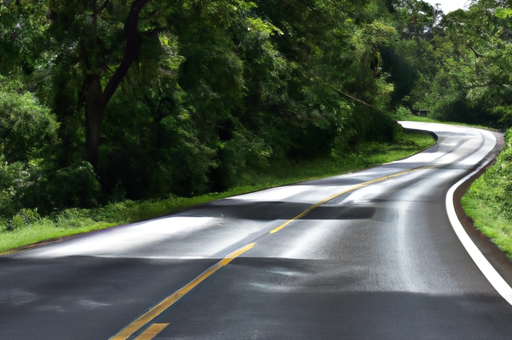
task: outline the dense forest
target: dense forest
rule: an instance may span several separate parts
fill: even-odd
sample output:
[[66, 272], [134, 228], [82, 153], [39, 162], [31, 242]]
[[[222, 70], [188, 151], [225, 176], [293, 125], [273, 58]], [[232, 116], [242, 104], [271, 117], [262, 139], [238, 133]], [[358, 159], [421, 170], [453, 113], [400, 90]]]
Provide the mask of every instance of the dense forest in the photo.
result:
[[41, 215], [69, 207], [96, 207], [110, 202], [167, 197], [171, 194], [184, 197], [228, 189], [242, 172], [263, 170], [284, 160], [295, 161], [345, 153], [367, 141], [393, 141], [398, 130], [395, 116], [421, 112], [440, 120], [472, 123], [503, 129], [512, 125], [512, 0], [472, 0], [469, 9], [446, 14], [426, 2], [414, 0], [221, 0], [4, 0], [0, 4], [0, 217], [9, 218], [24, 208], [36, 209]]

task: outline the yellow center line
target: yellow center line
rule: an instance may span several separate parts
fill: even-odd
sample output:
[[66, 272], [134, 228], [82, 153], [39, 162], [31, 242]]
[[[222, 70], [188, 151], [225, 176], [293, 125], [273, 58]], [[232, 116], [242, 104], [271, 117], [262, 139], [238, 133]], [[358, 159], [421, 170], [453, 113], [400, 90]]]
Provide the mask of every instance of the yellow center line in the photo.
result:
[[[206, 279], [220, 269], [228, 264], [234, 259], [255, 246], [256, 243], [251, 243], [231, 253], [208, 269], [185, 286], [163, 300], [126, 327], [117, 334], [108, 340], [126, 340], [136, 332], [148, 324]], [[327, 202], [344, 194], [372, 184], [380, 182], [412, 172], [417, 170], [437, 167], [427, 166], [421, 166], [383, 177], [377, 178], [354, 186], [333, 195], [313, 205], [303, 212], [291, 219], [285, 222], [270, 232], [272, 234], [279, 231], [292, 222], [303, 217], [319, 206]], [[169, 324], [153, 324], [144, 332], [134, 340], [150, 340]]]
[[349, 192], [354, 191], [363, 187], [369, 186], [369, 185], [387, 180], [396, 177], [418, 170], [423, 169], [431, 168], [435, 168], [437, 166], [422, 166], [406, 170], [390, 175], [383, 177], [378, 178], [365, 182], [359, 184], [342, 191], [331, 196], [321, 201], [316, 203], [298, 215], [291, 219], [285, 222], [276, 228], [269, 232], [273, 234], [281, 230], [285, 227], [292, 222], [302, 218], [318, 207], [340, 196]]
[[169, 325], [167, 322], [166, 324], [160, 323], [158, 323], [153, 324], [145, 331], [134, 340], [150, 340], [160, 333], [163, 329]]
[[227, 265], [234, 259], [245, 252], [254, 247], [255, 243], [252, 243], [241, 248], [231, 253], [217, 263], [212, 266], [185, 286], [163, 300], [141, 316], [114, 336], [108, 340], [126, 340], [133, 334], [139, 330], [161, 314], [185, 295], [210, 276], [222, 267]]

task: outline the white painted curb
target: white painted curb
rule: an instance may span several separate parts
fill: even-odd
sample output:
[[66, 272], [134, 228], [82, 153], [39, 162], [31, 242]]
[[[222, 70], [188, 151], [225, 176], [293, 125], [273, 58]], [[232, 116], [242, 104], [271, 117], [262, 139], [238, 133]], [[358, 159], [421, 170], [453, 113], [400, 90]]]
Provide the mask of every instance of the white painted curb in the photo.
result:
[[449, 219], [456, 234], [463, 245], [477, 266], [490, 283], [496, 290], [508, 303], [512, 305], [512, 289], [489, 262], [470, 238], [456, 215], [454, 204], [454, 194], [457, 188], [480, 170], [484, 166], [482, 166], [462, 179], [449, 189], [446, 198], [446, 205]]

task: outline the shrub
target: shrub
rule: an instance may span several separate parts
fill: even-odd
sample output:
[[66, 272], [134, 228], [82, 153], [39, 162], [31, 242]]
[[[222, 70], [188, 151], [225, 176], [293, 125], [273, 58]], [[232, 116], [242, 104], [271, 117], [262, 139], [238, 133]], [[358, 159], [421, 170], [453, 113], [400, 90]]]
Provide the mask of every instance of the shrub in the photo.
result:
[[19, 93], [6, 91], [5, 92], [0, 81], [0, 150], [3, 154], [7, 162], [27, 161], [31, 158], [51, 140], [56, 138], [56, 132], [58, 125], [54, 116], [50, 113], [49, 109], [39, 104], [36, 98], [30, 92], [25, 92]]
[[33, 206], [40, 206], [46, 214], [53, 210], [74, 207], [90, 208], [98, 205], [97, 198], [101, 190], [101, 186], [91, 164], [84, 161], [80, 161], [74, 163], [68, 167], [62, 168], [55, 171], [51, 168], [44, 169], [34, 185], [34, 197]]
[[38, 221], [40, 217], [36, 209], [32, 210], [33, 209], [21, 209], [20, 212], [13, 216], [10, 221], [6, 223], [6, 230], [17, 230], [27, 226], [29, 226]]

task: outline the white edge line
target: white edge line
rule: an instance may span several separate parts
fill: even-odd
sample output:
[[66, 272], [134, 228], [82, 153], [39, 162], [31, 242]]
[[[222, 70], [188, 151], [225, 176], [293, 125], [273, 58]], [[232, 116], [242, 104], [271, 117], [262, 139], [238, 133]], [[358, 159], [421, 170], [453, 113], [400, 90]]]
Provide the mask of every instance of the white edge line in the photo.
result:
[[456, 214], [454, 206], [454, 194], [455, 190], [483, 167], [483, 165], [462, 179], [449, 189], [446, 198], [446, 206], [449, 219], [456, 234], [468, 253], [482, 273], [496, 290], [508, 303], [512, 305], [512, 289], [485, 257], [475, 244], [472, 241], [465, 231]]

